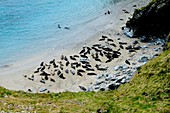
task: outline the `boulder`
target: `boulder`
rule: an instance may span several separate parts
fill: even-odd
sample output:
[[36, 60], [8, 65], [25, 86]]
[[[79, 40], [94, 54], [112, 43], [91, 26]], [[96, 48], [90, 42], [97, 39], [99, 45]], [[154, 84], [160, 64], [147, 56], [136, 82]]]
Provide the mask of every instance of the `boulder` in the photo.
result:
[[138, 58], [138, 62], [143, 62], [141, 63], [146, 62], [150, 59], [148, 57], [144, 56], [142, 56], [139, 60]]

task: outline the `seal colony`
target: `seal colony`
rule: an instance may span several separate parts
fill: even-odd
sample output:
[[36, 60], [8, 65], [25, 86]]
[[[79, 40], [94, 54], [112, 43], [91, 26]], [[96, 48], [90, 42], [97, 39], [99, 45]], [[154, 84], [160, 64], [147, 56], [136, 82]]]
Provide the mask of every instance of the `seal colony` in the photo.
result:
[[[98, 91], [113, 90], [117, 88], [122, 84], [128, 82], [140, 66], [146, 63], [150, 59], [154, 58], [158, 54], [160, 53], [163, 48], [161, 47], [164, 43], [163, 40], [156, 40], [152, 41], [146, 45], [142, 46], [144, 43], [139, 42], [137, 39], [132, 39], [133, 41], [126, 42], [118, 38], [113, 38], [111, 34], [107, 35], [102, 34], [96, 43], [91, 45], [84, 45], [82, 49], [76, 54], [66, 55], [61, 55], [60, 60], [54, 59], [48, 62], [50, 63], [41, 62], [39, 67], [30, 75], [24, 75], [25, 79], [33, 82], [39, 82], [38, 88], [31, 87], [26, 90], [29, 92], [54, 92], [49, 88], [56, 84], [60, 84], [60, 85], [64, 84], [66, 85], [70, 78], [70, 77], [74, 76], [75, 78], [78, 77], [83, 80], [86, 78], [88, 80], [92, 79], [94, 80], [85, 85], [81, 85], [81, 83], [70, 84], [70, 88], [75, 85], [77, 91]], [[136, 55], [141, 53], [142, 57], [137, 59]], [[70, 91], [70, 90], [63, 87], [63, 91]], [[155, 48], [159, 46], [159, 50]], [[153, 52], [150, 51], [154, 48]], [[57, 89], [59, 87], [56, 87], [56, 91]]]
[[[75, 47], [72, 47], [67, 50], [62, 52], [56, 50], [49, 53], [52, 53], [47, 55], [46, 56], [46, 52], [35, 57], [29, 60], [25, 59], [22, 63], [18, 63], [8, 66], [7, 68], [3, 68], [3, 71], [0, 70], [1, 75], [3, 75], [0, 80], [1, 85], [9, 89], [18, 90], [23, 90], [29, 92], [35, 93], [39, 92], [43, 93], [50, 92], [62, 92], [69, 91], [73, 92], [84, 91], [98, 91], [113, 90], [117, 88], [122, 84], [127, 82], [131, 79], [138, 68], [144, 64], [149, 60], [160, 54], [162, 51], [163, 40], [154, 40], [147, 43], [142, 43], [139, 39], [135, 39], [127, 38], [123, 33], [122, 29], [124, 29], [125, 23], [132, 16], [134, 9], [134, 4], [136, 8], [138, 8], [147, 4], [150, 0], [143, 1], [141, 0], [132, 0], [120, 2], [114, 5], [113, 10], [109, 9], [109, 14], [108, 9], [102, 13], [101, 17], [89, 22], [85, 25], [84, 25], [80, 31], [73, 32], [74, 28], [68, 29], [68, 33], [72, 32], [81, 39], [85, 37], [85, 39], [80, 42], [75, 44]], [[96, 32], [91, 35], [88, 34], [92, 29]], [[57, 29], [64, 28], [64, 27], [58, 24]], [[84, 28], [87, 27], [89, 31], [85, 33]], [[106, 23], [98, 25], [99, 21], [101, 24], [104, 20]], [[75, 38], [76, 41], [78, 38]]]

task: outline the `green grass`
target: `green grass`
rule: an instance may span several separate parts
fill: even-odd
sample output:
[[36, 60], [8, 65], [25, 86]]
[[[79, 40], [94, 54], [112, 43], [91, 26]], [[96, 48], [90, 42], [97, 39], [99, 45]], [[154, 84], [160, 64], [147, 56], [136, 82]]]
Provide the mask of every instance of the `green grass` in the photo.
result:
[[162, 113], [166, 113], [170, 112], [170, 48], [162, 54], [156, 58], [148, 62], [145, 66], [141, 67], [136, 75], [132, 78], [131, 82], [120, 86], [117, 90], [113, 91], [101, 92], [85, 92], [73, 93], [69, 92], [61, 93], [39, 94], [33, 94], [27, 93], [20, 91], [11, 91], [4, 88], [0, 87], [0, 111], [12, 112], [23, 111], [30, 112], [49, 113], [47, 112], [53, 113], [60, 112], [67, 113], [72, 113], [76, 112], [81, 113], [100, 112], [105, 113], [103, 112], [112, 113], [131, 113], [135, 112], [144, 113], [156, 113], [154, 112]]

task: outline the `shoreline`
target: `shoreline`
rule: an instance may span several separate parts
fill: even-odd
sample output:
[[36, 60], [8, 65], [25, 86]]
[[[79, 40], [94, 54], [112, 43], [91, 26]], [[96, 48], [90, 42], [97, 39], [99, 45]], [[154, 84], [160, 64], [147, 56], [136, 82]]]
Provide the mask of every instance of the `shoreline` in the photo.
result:
[[[55, 55], [56, 53], [55, 51], [52, 56], [48, 56], [48, 53], [44, 53], [46, 54], [40, 58], [38, 56], [32, 59], [32, 58], [26, 62], [16, 64], [10, 67], [5, 68], [4, 70], [0, 70], [1, 74], [3, 74], [4, 75], [0, 75], [1, 77], [0, 85], [6, 88], [16, 90], [22, 90], [27, 91], [27, 89], [31, 87], [31, 88], [36, 87], [33, 89], [38, 89], [36, 83], [33, 84], [33, 86], [28, 86], [33, 83], [27, 80], [21, 75], [26, 74], [33, 73], [42, 60], [44, 62], [48, 62], [55, 57], [57, 59], [59, 59], [59, 55], [63, 54], [68, 56], [74, 54], [75, 54], [82, 49], [83, 45], [91, 45], [97, 42], [97, 41], [102, 35], [106, 35], [110, 37], [111, 39], [115, 40], [120, 37], [121, 37], [122, 41], [126, 41], [130, 43], [135, 39], [130, 39], [125, 36], [121, 30], [121, 27], [125, 26], [124, 24], [133, 11], [134, 8], [132, 7], [133, 5], [141, 3], [140, 0], [133, 2], [133, 0], [130, 0], [134, 3], [132, 4], [129, 2], [121, 2], [116, 4], [110, 15], [105, 15], [89, 24], [87, 24], [80, 30], [84, 30], [83, 28], [87, 27], [89, 25], [98, 26], [97, 23], [99, 23], [102, 19], [100, 18], [106, 19], [106, 21], [105, 25], [100, 25], [99, 29], [94, 27], [90, 29], [96, 29], [93, 31], [97, 31], [95, 33], [91, 33], [91, 36], [88, 35], [88, 31], [79, 33], [84, 33], [80, 35], [84, 35], [85, 34], [86, 37], [91, 37], [86, 39], [82, 42], [81, 41], [73, 47], [72, 47], [71, 51], [67, 50], [62, 51], [64, 52], [59, 52], [62, 54]], [[96, 80], [96, 77], [89, 78], [93, 80], [89, 81], [88, 81], [89, 79], [85, 77], [82, 79], [83, 78], [78, 79], [77, 78], [77, 76], [72, 78], [71, 77], [66, 81], [64, 81], [68, 83], [72, 79], [72, 83], [66, 84], [61, 85], [63, 81], [64, 80], [59, 81], [58, 85], [60, 84], [60, 88], [57, 90], [54, 89], [59, 86], [53, 86], [51, 89], [51, 92], [58, 92], [69, 91], [70, 87], [68, 86], [71, 86], [73, 90], [71, 91], [82, 91], [76, 86], [82, 85], [86, 85]], [[73, 87], [69, 84], [71, 84], [74, 82], [75, 78], [78, 80], [74, 83], [80, 84]], [[126, 14], [121, 10], [123, 9], [127, 9], [130, 13], [130, 14]], [[119, 20], [123, 18], [123, 21]], [[49, 58], [44, 58], [44, 56]], [[28, 65], [24, 67], [23, 65]], [[122, 62], [119, 62], [117, 65]], [[66, 87], [65, 89], [62, 87]], [[113, 69], [113, 66], [109, 66], [112, 67]], [[116, 34], [119, 33], [119, 35]], [[78, 83], [83, 83], [81, 84]]]

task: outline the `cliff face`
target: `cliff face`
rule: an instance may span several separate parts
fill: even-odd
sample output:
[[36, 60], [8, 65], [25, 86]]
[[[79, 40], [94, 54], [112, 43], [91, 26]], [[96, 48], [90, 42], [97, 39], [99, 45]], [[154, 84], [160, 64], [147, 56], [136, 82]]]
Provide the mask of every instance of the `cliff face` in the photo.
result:
[[153, 0], [149, 5], [140, 9], [136, 9], [134, 13], [132, 18], [126, 23], [126, 27], [124, 30], [125, 34], [129, 36], [130, 37], [142, 37], [141, 40], [141, 41], [145, 41], [151, 38], [151, 36], [157, 36], [161, 37], [164, 36], [164, 37], [168, 35], [170, 31], [170, 0]]

